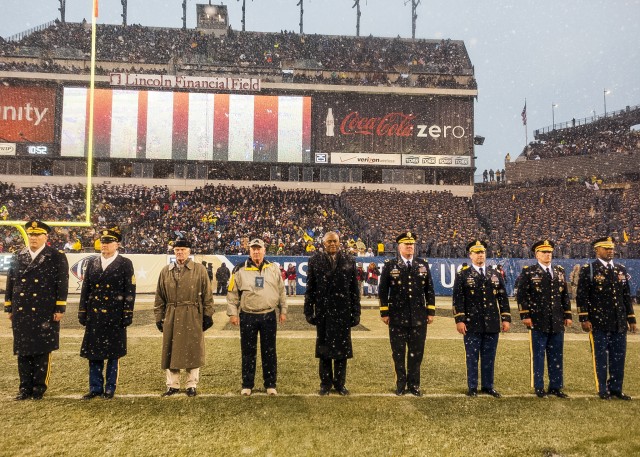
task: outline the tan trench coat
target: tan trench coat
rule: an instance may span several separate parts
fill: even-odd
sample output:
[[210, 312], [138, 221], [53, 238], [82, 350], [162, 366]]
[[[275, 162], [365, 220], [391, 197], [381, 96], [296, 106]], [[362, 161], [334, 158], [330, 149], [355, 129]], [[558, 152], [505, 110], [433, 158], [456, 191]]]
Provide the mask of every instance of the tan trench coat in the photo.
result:
[[175, 263], [166, 266], [160, 273], [156, 292], [154, 310], [156, 322], [164, 321], [163, 332], [162, 357], [161, 363], [162, 369], [188, 369], [202, 367], [205, 361], [205, 347], [203, 327], [203, 315], [213, 316], [213, 298], [207, 270], [203, 265], [195, 263], [189, 259], [185, 264], [185, 268], [178, 282], [175, 278], [174, 273]]

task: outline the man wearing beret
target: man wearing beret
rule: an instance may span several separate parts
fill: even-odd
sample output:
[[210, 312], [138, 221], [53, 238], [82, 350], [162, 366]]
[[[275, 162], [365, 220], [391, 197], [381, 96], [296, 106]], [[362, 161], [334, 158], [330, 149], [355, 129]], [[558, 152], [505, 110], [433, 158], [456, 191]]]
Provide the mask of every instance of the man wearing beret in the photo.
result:
[[[80, 298], [78, 317], [80, 324], [86, 327], [79, 355], [89, 360], [89, 392], [82, 397], [87, 401], [101, 395], [106, 400], [114, 397], [119, 371], [119, 359], [127, 353], [127, 328], [132, 322], [136, 291], [136, 284], [133, 265], [131, 260], [120, 255], [118, 251], [121, 235], [118, 227], [100, 230], [100, 256], [93, 257], [86, 262]], [[104, 373], [106, 361], [106, 385]]]
[[615, 242], [611, 236], [597, 239], [592, 244], [597, 258], [594, 262], [583, 265], [580, 272], [576, 296], [579, 318], [583, 330], [590, 333], [590, 340], [594, 361], [596, 388], [601, 399], [608, 400], [613, 397], [623, 400], [631, 400], [631, 397], [622, 392], [627, 340], [627, 331], [636, 332], [636, 321], [632, 304], [629, 283], [630, 278], [624, 266], [613, 262]]
[[186, 384], [186, 394], [190, 397], [196, 397], [200, 368], [205, 362], [205, 347], [204, 332], [213, 325], [213, 300], [211, 285], [206, 267], [190, 259], [191, 245], [185, 238], [178, 238], [173, 244], [175, 261], [164, 267], [160, 273], [157, 286], [154, 309], [157, 327], [163, 334], [161, 367], [166, 371], [166, 380], [167, 390], [161, 395], [167, 397], [177, 394], [180, 390], [180, 369], [185, 370], [187, 375]]
[[478, 393], [478, 366], [479, 360], [481, 365], [481, 392], [500, 399], [500, 394], [494, 387], [494, 367], [499, 335], [501, 330], [505, 332], [509, 331], [511, 318], [508, 298], [503, 278], [496, 266], [486, 266], [486, 243], [477, 239], [466, 246], [472, 265], [460, 269], [456, 275], [453, 288], [453, 312], [457, 330], [464, 338], [468, 387], [467, 396], [476, 397]]
[[[572, 325], [571, 309], [564, 267], [551, 264], [554, 246], [553, 241], [543, 240], [534, 244], [531, 249], [538, 261], [535, 265], [523, 266], [517, 292], [517, 299], [521, 320], [530, 330], [531, 384], [537, 397], [544, 398], [551, 395], [561, 398], [569, 398], [563, 391], [563, 356], [564, 328]], [[548, 392], [544, 390], [544, 366], [546, 354], [549, 382]]]
[[[264, 259], [266, 251], [264, 242], [260, 239], [253, 239], [249, 244], [250, 258], [235, 267], [231, 276], [227, 297], [227, 314], [232, 325], [240, 326], [242, 362], [242, 382], [241, 395], [246, 396], [251, 395], [254, 385], [257, 354], [257, 341], [259, 333], [264, 386], [268, 395], [276, 395], [277, 369], [276, 335], [278, 319], [281, 324], [286, 321], [287, 309], [285, 287], [278, 265]], [[279, 312], [279, 319], [276, 315], [276, 308]]]
[[380, 311], [383, 322], [389, 326], [390, 341], [396, 376], [396, 396], [404, 395], [405, 389], [414, 396], [423, 396], [420, 387], [420, 371], [427, 331], [427, 324], [432, 323], [435, 315], [435, 296], [432, 278], [428, 264], [425, 260], [414, 257], [416, 239], [411, 231], [407, 231], [395, 238], [398, 245], [398, 257], [385, 261], [380, 278], [378, 294], [380, 301]]
[[16, 400], [41, 399], [47, 388], [50, 375], [51, 352], [59, 348], [60, 321], [66, 308], [69, 273], [68, 263], [65, 255], [46, 245], [51, 228], [41, 221], [33, 220], [24, 225], [28, 238], [28, 245], [14, 256], [8, 273], [4, 309], [12, 323], [14, 342], [14, 353], [17, 357], [20, 385]]

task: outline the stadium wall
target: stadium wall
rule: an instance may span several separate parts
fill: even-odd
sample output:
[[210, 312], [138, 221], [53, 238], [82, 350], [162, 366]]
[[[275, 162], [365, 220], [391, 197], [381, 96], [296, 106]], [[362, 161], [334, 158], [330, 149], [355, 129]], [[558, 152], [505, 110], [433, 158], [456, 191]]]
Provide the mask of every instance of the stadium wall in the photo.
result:
[[[136, 274], [137, 288], [137, 293], [155, 293], [158, 275], [163, 267], [175, 259], [173, 255], [126, 254], [126, 257], [132, 260]], [[436, 296], [451, 296], [455, 274], [468, 259], [451, 259], [433, 258], [429, 260]], [[505, 281], [509, 295], [513, 295], [515, 282], [523, 266], [534, 264], [534, 259], [506, 259], [494, 258], [486, 260], [488, 265], [502, 265], [506, 275]], [[69, 293], [74, 294], [80, 293], [86, 261], [97, 254], [68, 254], [67, 257], [70, 269]], [[305, 293], [308, 261], [310, 257], [298, 257], [290, 256], [284, 257], [267, 256], [268, 261], [280, 263], [285, 269], [292, 263], [296, 266], [297, 274], [297, 294], [301, 295]], [[194, 261], [211, 263], [214, 273], [223, 261], [232, 270], [234, 266], [246, 260], [248, 256], [194, 255]], [[621, 262], [625, 265], [631, 278], [630, 283], [632, 295], [636, 295], [636, 290], [640, 282], [640, 259], [625, 259]], [[567, 279], [574, 265], [587, 263], [589, 259], [560, 259], [553, 262], [564, 267]], [[8, 269], [11, 258], [11, 254], [0, 254], [0, 272], [4, 275]], [[366, 265], [372, 261], [382, 268], [385, 259], [381, 257], [363, 257], [356, 260]], [[6, 276], [0, 276], [0, 289], [4, 290], [6, 283]]]

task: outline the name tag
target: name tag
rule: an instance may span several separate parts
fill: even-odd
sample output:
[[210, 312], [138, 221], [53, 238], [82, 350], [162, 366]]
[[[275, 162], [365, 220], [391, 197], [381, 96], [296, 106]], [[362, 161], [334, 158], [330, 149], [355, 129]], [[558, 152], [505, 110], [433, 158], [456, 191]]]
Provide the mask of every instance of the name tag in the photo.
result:
[[258, 288], [264, 288], [264, 277], [256, 277], [255, 280], [255, 287]]

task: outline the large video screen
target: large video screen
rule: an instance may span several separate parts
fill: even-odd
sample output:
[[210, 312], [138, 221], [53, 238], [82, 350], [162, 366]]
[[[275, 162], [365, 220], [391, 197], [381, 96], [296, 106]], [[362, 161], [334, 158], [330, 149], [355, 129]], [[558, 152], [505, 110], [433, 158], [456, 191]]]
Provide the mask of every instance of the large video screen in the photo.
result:
[[32, 87], [28, 86], [19, 87], [0, 85], [0, 142], [30, 143], [54, 143], [55, 106], [55, 90], [51, 88]]
[[[264, 162], [309, 162], [311, 142], [311, 98], [298, 96], [271, 96], [100, 89], [96, 89], [94, 97], [94, 126], [93, 145], [94, 157], [119, 158]], [[68, 87], [64, 89], [61, 139], [61, 155], [69, 157], [86, 157], [88, 134], [89, 90], [85, 88]]]

